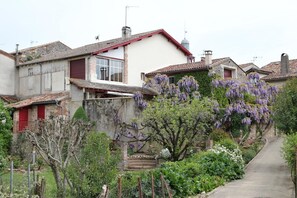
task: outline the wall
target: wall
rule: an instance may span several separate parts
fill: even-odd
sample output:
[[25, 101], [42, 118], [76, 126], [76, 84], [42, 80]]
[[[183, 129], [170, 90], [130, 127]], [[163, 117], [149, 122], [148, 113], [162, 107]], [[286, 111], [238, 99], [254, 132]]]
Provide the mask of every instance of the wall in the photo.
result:
[[65, 78], [67, 74], [68, 62], [67, 60], [58, 61], [48, 62], [40, 64], [36, 64], [24, 66], [19, 67], [19, 92], [17, 95], [22, 98], [30, 97], [30, 96], [62, 91], [70, 89], [65, 85]]
[[141, 72], [147, 73], [156, 70], [165, 66], [176, 64], [185, 63], [187, 62], [187, 56], [174, 45], [170, 42], [162, 35], [158, 34], [148, 38], [144, 39], [139, 42], [135, 42], [131, 44], [126, 47], [126, 51], [128, 60], [127, 66], [128, 74], [127, 72], [128, 78], [127, 84], [137, 86], [142, 86], [143, 82], [141, 79]]
[[96, 122], [96, 131], [105, 132], [112, 138], [114, 138], [115, 131], [120, 130], [115, 122], [116, 121], [131, 123], [132, 119], [138, 116], [136, 107], [133, 98], [127, 97], [123, 97], [119, 98], [109, 98], [101, 99], [85, 100], [85, 110], [87, 114], [91, 120]]
[[224, 78], [224, 68], [233, 70], [235, 72], [232, 72], [232, 78], [236, 79], [240, 81], [246, 81], [247, 79], [245, 72], [240, 69], [232, 60], [231, 60], [224, 62], [225, 63], [213, 67], [212, 70], [217, 74], [223, 78]]
[[0, 95], [15, 95], [15, 66], [14, 59], [8, 57], [0, 53], [0, 71], [1, 69], [0, 76]]

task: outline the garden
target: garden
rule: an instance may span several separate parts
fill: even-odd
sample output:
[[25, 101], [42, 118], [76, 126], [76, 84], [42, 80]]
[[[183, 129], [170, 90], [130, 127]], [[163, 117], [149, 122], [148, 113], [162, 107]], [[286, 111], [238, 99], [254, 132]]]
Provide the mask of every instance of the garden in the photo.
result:
[[[139, 116], [128, 123], [122, 123], [123, 129], [117, 138], [123, 137], [131, 145], [132, 153], [142, 149], [147, 152], [152, 144], [155, 150], [149, 151], [161, 162], [156, 169], [133, 171], [123, 171], [121, 163], [121, 148], [103, 132], [97, 132], [93, 130], [94, 123], [88, 119], [82, 107], [78, 109], [71, 120], [65, 120], [54, 116], [47, 120], [40, 121], [38, 131], [28, 130], [18, 138], [17, 146], [12, 153], [11, 144], [12, 140], [11, 131], [12, 122], [9, 111], [1, 103], [0, 107], [5, 124], [0, 125], [1, 167], [1, 194], [8, 197], [11, 192], [9, 162], [14, 160], [14, 174], [13, 193], [15, 197], [32, 196], [39, 193], [39, 197], [92, 197], [105, 196], [102, 192], [107, 193], [109, 197], [141, 197], [187, 197], [210, 191], [227, 182], [242, 178], [244, 174], [244, 167], [257, 153], [263, 145], [262, 139], [263, 131], [271, 122], [272, 106], [277, 93], [276, 88], [268, 85], [259, 79], [259, 75], [251, 73], [245, 83], [233, 80], [221, 80], [213, 76], [209, 76], [212, 80], [212, 92], [202, 96], [199, 91], [199, 86], [193, 77], [183, 77], [176, 85], [170, 84], [167, 75], [157, 75], [146, 83], [145, 87], [156, 90], [159, 95], [148, 101], [140, 92], [134, 95], [135, 104], [140, 112]], [[36, 192], [36, 174], [40, 180], [44, 177], [46, 185], [42, 192]], [[36, 149], [36, 162], [30, 154]], [[251, 133], [251, 127], [256, 127], [256, 133]], [[27, 172], [30, 163], [32, 172]]]

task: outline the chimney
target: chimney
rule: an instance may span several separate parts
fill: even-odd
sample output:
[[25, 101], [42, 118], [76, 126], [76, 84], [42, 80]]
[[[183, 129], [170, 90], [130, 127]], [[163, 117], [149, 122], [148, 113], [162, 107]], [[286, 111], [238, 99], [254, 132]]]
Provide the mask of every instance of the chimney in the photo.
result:
[[131, 35], [131, 28], [127, 26], [124, 26], [122, 29], [122, 38], [125, 39], [130, 37]]
[[188, 51], [189, 49], [189, 41], [185, 38], [184, 38], [181, 43], [182, 46], [185, 47]]
[[204, 51], [205, 57], [205, 65], [211, 65], [212, 63], [212, 50], [206, 50]]
[[281, 54], [281, 75], [285, 75], [285, 74], [289, 73], [289, 58], [287, 54], [286, 53], [282, 53], [284, 54]]

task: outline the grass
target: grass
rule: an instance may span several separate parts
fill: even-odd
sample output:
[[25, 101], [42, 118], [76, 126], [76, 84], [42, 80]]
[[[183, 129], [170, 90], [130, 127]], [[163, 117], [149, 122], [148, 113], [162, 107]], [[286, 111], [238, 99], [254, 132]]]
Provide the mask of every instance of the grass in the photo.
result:
[[[46, 189], [45, 187], [46, 192], [46, 196], [47, 198], [51, 198], [56, 196], [56, 186], [54, 178], [50, 168], [45, 168], [40, 171], [36, 171], [39, 176], [39, 180], [41, 180], [41, 178], [45, 178], [46, 182]], [[13, 176], [13, 192], [16, 193], [21, 191], [22, 192], [28, 192], [28, 175], [27, 171], [21, 171], [23, 172], [18, 171], [14, 171]], [[2, 176], [2, 186], [4, 191], [8, 193], [9, 192], [10, 182], [10, 172], [5, 172]], [[30, 175], [31, 187], [33, 183], [33, 172], [31, 172]]]

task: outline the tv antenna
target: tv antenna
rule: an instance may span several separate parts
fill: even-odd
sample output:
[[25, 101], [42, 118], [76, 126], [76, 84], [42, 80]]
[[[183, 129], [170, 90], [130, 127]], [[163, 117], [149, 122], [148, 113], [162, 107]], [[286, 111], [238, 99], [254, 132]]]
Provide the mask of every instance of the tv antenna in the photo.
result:
[[98, 40], [99, 42], [99, 37], [100, 35], [99, 34], [95, 36], [95, 40]]
[[125, 26], [127, 26], [127, 16], [128, 8], [136, 8], [140, 6], [131, 6], [127, 5], [126, 7], [125, 5]]
[[252, 63], [256, 62], [258, 59], [262, 59], [264, 57], [260, 56], [254, 56], [251, 61], [252, 61]]

